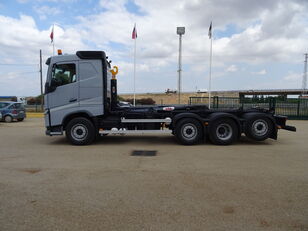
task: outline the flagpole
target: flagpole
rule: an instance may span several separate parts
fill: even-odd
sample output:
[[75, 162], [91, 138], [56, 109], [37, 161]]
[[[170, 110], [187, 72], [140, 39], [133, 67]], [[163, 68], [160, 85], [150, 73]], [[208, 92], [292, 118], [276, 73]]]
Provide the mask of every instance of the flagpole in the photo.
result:
[[212, 66], [212, 38], [211, 36], [210, 49], [210, 61], [209, 76], [209, 106], [207, 107], [211, 108], [211, 82]]
[[53, 38], [52, 42], [53, 44], [53, 57], [55, 54], [55, 43], [54, 45], [55, 41], [54, 26], [54, 23], [53, 25], [53, 30], [52, 28]]
[[[136, 72], [136, 44], [137, 36], [134, 40], [134, 92], [133, 103], [134, 107], [136, 104], [135, 89]], [[136, 23], [134, 28], [135, 28], [136, 31]]]
[[210, 110], [211, 107], [211, 83], [212, 67], [212, 36], [213, 38], [212, 33], [212, 21], [211, 24], [210, 39], [210, 59], [209, 74], [209, 95], [208, 93], [209, 97], [209, 104], [208, 106]]

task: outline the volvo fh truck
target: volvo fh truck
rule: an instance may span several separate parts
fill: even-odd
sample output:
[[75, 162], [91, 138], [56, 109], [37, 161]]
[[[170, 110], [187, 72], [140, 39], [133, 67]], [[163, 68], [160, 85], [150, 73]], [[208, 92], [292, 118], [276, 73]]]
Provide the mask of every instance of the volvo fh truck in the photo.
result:
[[148, 133], [153, 134], [168, 133], [175, 136], [179, 143], [186, 145], [192, 145], [208, 139], [213, 143], [219, 145], [230, 145], [244, 135], [255, 141], [262, 141], [269, 138], [277, 139], [278, 128], [295, 131], [295, 127], [286, 125], [287, 117], [274, 114], [273, 110], [258, 108], [245, 109], [241, 108], [235, 109], [210, 109], [205, 105], [178, 105], [156, 106], [121, 106], [117, 101], [117, 80], [113, 74], [110, 62], [103, 51], [79, 51], [75, 54], [52, 56], [46, 62], [48, 69], [45, 87], [45, 113], [46, 134], [52, 136], [65, 134], [69, 142], [75, 145], [88, 145], [95, 141], [97, 137], [112, 134], [143, 134]]

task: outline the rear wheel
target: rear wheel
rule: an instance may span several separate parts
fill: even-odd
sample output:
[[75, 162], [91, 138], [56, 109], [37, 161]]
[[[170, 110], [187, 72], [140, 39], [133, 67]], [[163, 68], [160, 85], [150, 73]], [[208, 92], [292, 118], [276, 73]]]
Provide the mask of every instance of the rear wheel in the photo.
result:
[[176, 125], [175, 130], [175, 135], [180, 143], [184, 144], [185, 145], [190, 145], [198, 143], [202, 139], [203, 135], [203, 132], [202, 125], [197, 121], [198, 120], [186, 118], [188, 119], [183, 119], [179, 121]]
[[210, 122], [209, 137], [212, 143], [219, 145], [229, 145], [233, 143], [237, 139], [238, 135], [238, 127], [236, 123], [231, 119], [227, 118], [223, 118], [215, 120], [211, 124]]
[[13, 119], [11, 116], [8, 115], [4, 117], [5, 122], [10, 123], [14, 120]]
[[24, 120], [24, 119], [25, 118], [23, 118], [16, 119], [20, 122]]
[[263, 116], [256, 116], [258, 117], [254, 117], [247, 120], [245, 128], [245, 135], [250, 138], [257, 141], [262, 141], [268, 138], [269, 138], [273, 131], [273, 123], [267, 118]]
[[67, 124], [66, 129], [66, 136], [67, 138], [72, 144], [77, 145], [86, 145], [90, 144], [94, 141], [96, 136], [94, 124], [89, 120], [85, 118], [81, 117], [78, 117], [73, 119]]

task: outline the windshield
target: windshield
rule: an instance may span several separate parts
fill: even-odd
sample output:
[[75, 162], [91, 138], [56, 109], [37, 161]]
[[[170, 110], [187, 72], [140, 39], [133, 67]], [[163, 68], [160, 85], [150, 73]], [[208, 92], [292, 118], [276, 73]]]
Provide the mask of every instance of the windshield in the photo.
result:
[[10, 104], [8, 103], [6, 103], [0, 102], [0, 108], [4, 108]]

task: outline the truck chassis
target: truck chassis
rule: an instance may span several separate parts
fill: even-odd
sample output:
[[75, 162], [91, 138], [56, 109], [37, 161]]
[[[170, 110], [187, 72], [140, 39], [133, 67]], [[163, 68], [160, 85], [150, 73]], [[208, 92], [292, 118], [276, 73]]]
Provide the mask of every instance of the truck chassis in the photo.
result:
[[288, 117], [276, 115], [270, 110], [255, 108], [244, 110], [242, 108], [226, 110], [211, 110], [207, 107], [203, 105], [184, 105], [182, 106], [166, 106], [144, 107], [118, 108], [110, 113], [106, 116], [95, 117], [91, 117], [83, 113], [72, 114], [64, 121], [63, 126], [47, 130], [47, 135], [62, 135], [64, 130], [68, 139], [72, 144], [79, 145], [86, 145], [91, 143], [99, 136], [111, 134], [173, 134], [181, 144], [187, 145], [191, 145], [199, 143], [207, 138], [213, 143], [219, 145], [229, 145], [239, 139], [242, 134], [255, 141], [262, 141], [269, 138], [277, 139], [277, 135], [278, 129], [284, 129], [292, 131], [296, 131], [295, 127], [285, 125]]

